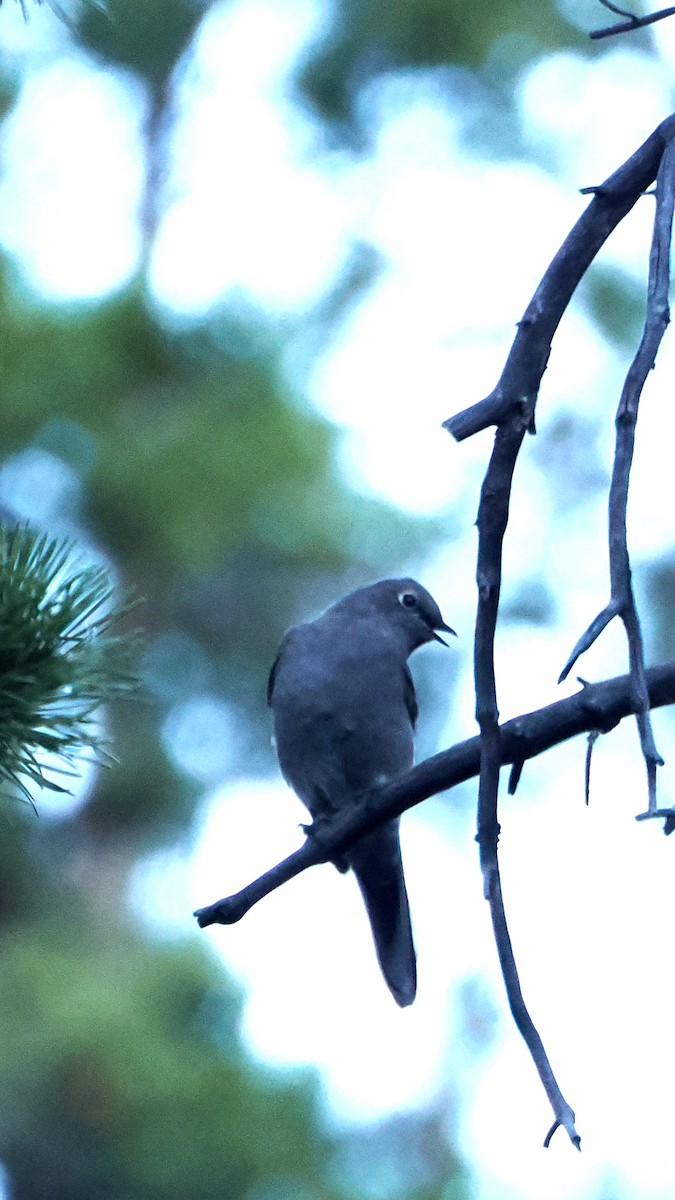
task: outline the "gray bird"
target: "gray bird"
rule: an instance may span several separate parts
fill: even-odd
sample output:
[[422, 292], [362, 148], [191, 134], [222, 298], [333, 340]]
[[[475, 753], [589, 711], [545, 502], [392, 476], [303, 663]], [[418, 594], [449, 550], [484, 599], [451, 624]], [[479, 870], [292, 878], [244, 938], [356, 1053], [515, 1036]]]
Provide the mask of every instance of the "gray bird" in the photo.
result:
[[[268, 702], [273, 710], [277, 754], [283, 776], [316, 820], [327, 817], [357, 802], [362, 793], [410, 770], [414, 752], [413, 734], [418, 711], [414, 686], [406, 659], [416, 648], [433, 639], [445, 644], [436, 630], [452, 633], [432, 596], [413, 579], [387, 579], [348, 594], [314, 620], [290, 629], [283, 639], [269, 677]], [[342, 871], [353, 869], [367, 910], [381, 971], [398, 1005], [411, 1005], [416, 995], [416, 962], [399, 840], [398, 818], [362, 838], [334, 863]]]

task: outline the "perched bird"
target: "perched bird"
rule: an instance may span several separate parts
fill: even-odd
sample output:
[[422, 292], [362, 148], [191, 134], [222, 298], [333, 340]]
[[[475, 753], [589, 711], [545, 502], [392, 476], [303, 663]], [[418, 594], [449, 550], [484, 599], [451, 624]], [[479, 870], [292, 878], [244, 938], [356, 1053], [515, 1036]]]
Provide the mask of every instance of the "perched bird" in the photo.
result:
[[[362, 793], [410, 770], [413, 760], [417, 701], [407, 659], [414, 650], [433, 639], [445, 644], [436, 630], [452, 633], [432, 596], [418, 582], [405, 578], [384, 580], [349, 593], [314, 620], [290, 629], [283, 639], [269, 678], [268, 701], [273, 711], [277, 755], [283, 775], [315, 819], [325, 818], [357, 802]], [[362, 838], [334, 863], [340, 871], [354, 870], [367, 911], [382, 973], [398, 1005], [411, 1005], [416, 995], [416, 962], [396, 819]]]

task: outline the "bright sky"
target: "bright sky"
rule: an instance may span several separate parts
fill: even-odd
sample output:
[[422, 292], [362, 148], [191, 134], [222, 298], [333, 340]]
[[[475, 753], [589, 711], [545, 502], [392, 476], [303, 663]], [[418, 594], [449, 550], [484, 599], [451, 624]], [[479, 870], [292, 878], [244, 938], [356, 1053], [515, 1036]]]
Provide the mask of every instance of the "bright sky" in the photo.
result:
[[[471, 158], [459, 148], [459, 121], [436, 105], [432, 81], [423, 74], [384, 81], [366, 98], [376, 134], [373, 158], [311, 157], [313, 128], [286, 98], [289, 64], [320, 21], [320, 8], [310, 1], [238, 0], [212, 8], [186, 72], [169, 208], [151, 270], [158, 301], [180, 312], [199, 312], [234, 292], [280, 317], [308, 310], [337, 273], [355, 239], [375, 245], [388, 267], [313, 370], [309, 385], [312, 402], [345, 430], [343, 466], [357, 485], [424, 513], [466, 496], [466, 535], [424, 575], [462, 639], [443, 663], [463, 676], [446, 743], [474, 733], [469, 668], [477, 495], [490, 443], [484, 436], [456, 448], [440, 427], [442, 419], [488, 392], [498, 376], [517, 321], [547, 263], [583, 206], [577, 190], [614, 170], [670, 110], [675, 23], [658, 26], [663, 65], [618, 43], [592, 64], [568, 53], [543, 59], [522, 78], [518, 99], [529, 137], [554, 151], [556, 172]], [[643, 804], [642, 769], [633, 731], [626, 727], [597, 746], [591, 809], [583, 807], [583, 742], [563, 749], [528, 767], [517, 800], [504, 803], [502, 856], [508, 911], [524, 988], [584, 1137], [581, 1157], [558, 1134], [547, 1153], [540, 1146], [551, 1117], [527, 1055], [504, 1009], [470, 824], [460, 815], [446, 819], [452, 837], [441, 836], [424, 806], [403, 822], [404, 855], [420, 959], [420, 993], [412, 1010], [397, 1011], [380, 979], [354, 883], [326, 867], [306, 874], [251, 912], [240, 926], [204, 933], [248, 989], [245, 1030], [255, 1051], [277, 1062], [317, 1062], [324, 1072], [328, 1102], [340, 1120], [363, 1120], [425, 1101], [451, 1078], [462, 1092], [460, 1148], [475, 1172], [480, 1200], [638, 1194], [646, 1200], [671, 1198], [675, 1184], [672, 1154], [674, 1047], [666, 1023], [672, 1003], [673, 840], [632, 819]], [[35, 66], [1, 141], [0, 240], [18, 259], [31, 285], [58, 299], [94, 298], [124, 284], [136, 269], [142, 96], [135, 82], [98, 71], [70, 52], [54, 59], [42, 8], [25, 27], [10, 4], [0, 10], [12, 54]], [[604, 502], [600, 496], [554, 527], [556, 499], [527, 443], [518, 475], [507, 552], [507, 578], [523, 582], [542, 564], [554, 588], [566, 580], [554, 630], [508, 629], [497, 647], [504, 717], [558, 697], [554, 679], [578, 634], [605, 601]], [[242, 885], [296, 846], [304, 812], [288, 791], [253, 781], [213, 793], [191, 860], [168, 855], [152, 861], [136, 881], [136, 903], [162, 916], [162, 931], [193, 929], [190, 910]], [[641, 421], [631, 503], [631, 534], [636, 557], [672, 549], [672, 437], [664, 435], [663, 412], [675, 365], [671, 342], [663, 349]], [[577, 310], [558, 335], [540, 406], [539, 427], [561, 412], [593, 412], [596, 399], [619, 389], [621, 366]], [[197, 727], [202, 783], [215, 787], [228, 765], [220, 756], [231, 716], [198, 695], [173, 712], [165, 733], [186, 770]], [[452, 989], [472, 974], [483, 976], [499, 1015], [495, 1052], [483, 1058], [467, 1041]], [[646, 199], [613, 238], [604, 258], [643, 279], [652, 206]], [[591, 679], [622, 670], [626, 659], [619, 632], [611, 629], [581, 668]], [[672, 738], [672, 724], [659, 718], [662, 750]], [[606, 462], [611, 462], [612, 417], [607, 413]], [[32, 488], [24, 486], [23, 512], [30, 512]], [[666, 767], [663, 798], [674, 790]]]

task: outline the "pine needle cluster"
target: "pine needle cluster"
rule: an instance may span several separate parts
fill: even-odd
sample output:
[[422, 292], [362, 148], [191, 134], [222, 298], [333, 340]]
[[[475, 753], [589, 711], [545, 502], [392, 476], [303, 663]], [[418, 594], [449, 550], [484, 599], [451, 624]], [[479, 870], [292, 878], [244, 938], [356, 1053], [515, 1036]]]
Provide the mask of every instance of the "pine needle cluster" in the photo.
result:
[[136, 682], [129, 666], [134, 637], [112, 633], [112, 628], [129, 605], [115, 603], [113, 586], [105, 566], [77, 567], [72, 543], [32, 531], [29, 527], [0, 527], [0, 790], [20, 795], [34, 806], [32, 787], [61, 792], [69, 790], [52, 781], [51, 772], [76, 775], [76, 763], [84, 755], [101, 762], [108, 758], [96, 714], [102, 704], [133, 691]]
[[[54, 13], [67, 24], [71, 24], [71, 16], [58, 0], [47, 0], [47, 3]], [[80, 3], [85, 4], [104, 12], [106, 11], [106, 0], [80, 0]], [[25, 20], [28, 20], [28, 4], [27, 0], [17, 0], [20, 6]], [[45, 0], [34, 0], [34, 3], [41, 5]], [[0, 8], [2, 5], [3, 0], [0, 0]]]

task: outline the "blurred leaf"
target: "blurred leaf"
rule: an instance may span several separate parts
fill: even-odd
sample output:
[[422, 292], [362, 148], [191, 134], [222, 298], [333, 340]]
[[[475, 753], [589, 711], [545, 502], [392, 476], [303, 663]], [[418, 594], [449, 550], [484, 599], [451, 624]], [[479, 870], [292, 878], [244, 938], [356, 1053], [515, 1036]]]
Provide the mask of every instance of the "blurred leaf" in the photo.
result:
[[530, 624], [536, 626], [543, 626], [553, 623], [557, 616], [556, 598], [544, 578], [533, 577], [523, 582], [517, 590], [507, 592], [501, 607], [501, 616], [503, 620]]
[[526, 60], [562, 47], [573, 46], [594, 55], [598, 49], [563, 17], [558, 6], [550, 0], [532, 4], [524, 0], [498, 0], [490, 5], [468, 5], [462, 0], [333, 0], [331, 18], [301, 64], [297, 79], [299, 90], [308, 99], [336, 137], [353, 144], [367, 142], [367, 131], [360, 122], [357, 101], [360, 92], [378, 76], [410, 68], [457, 64], [485, 74], [500, 93], [505, 104], [512, 104], [512, 82]]
[[[244, 1055], [239, 1036], [240, 1000], [207, 955], [193, 944], [153, 947], [128, 928], [110, 927], [103, 941], [80, 911], [77, 935], [63, 911], [18, 936], [7, 932], [0, 941], [0, 1022], [5, 1033], [0, 1050], [0, 1156], [11, 1172], [13, 1200], [89, 1200], [100, 1195], [113, 1200], [222, 1200], [223, 1195], [245, 1196], [256, 1185], [288, 1176], [304, 1180], [317, 1200], [337, 1195], [322, 1176], [329, 1143], [319, 1124], [317, 1084], [306, 1072], [283, 1076], [252, 1065]], [[36, 1141], [29, 1130], [39, 1123], [40, 1137]]]
[[579, 299], [591, 318], [606, 336], [622, 349], [635, 351], [639, 342], [645, 315], [645, 288], [620, 269], [597, 264], [593, 264], [579, 289]]
[[136, 0], [105, 0], [105, 7], [87, 7], [79, 13], [76, 25], [77, 36], [85, 48], [99, 57], [107, 64], [131, 70], [144, 78], [155, 92], [163, 90], [179, 59], [187, 48], [208, 5], [206, 0]]
[[[247, 338], [245, 328], [230, 330], [226, 314], [215, 331], [213, 319], [186, 331], [164, 331], [149, 311], [139, 288], [93, 309], [56, 311], [21, 304], [8, 286], [1, 315], [7, 334], [0, 356], [4, 380], [4, 452], [23, 446], [28, 438], [70, 460], [82, 455], [82, 435], [94, 440], [87, 452], [94, 515], [106, 540], [142, 578], [150, 571], [214, 570], [246, 541], [274, 548], [274, 555], [332, 570], [344, 564], [355, 529], [369, 529], [372, 543], [379, 514], [393, 528], [411, 532], [415, 522], [396, 514], [383, 503], [350, 497], [334, 466], [340, 431], [290, 396], [282, 375], [278, 348], [268, 339]], [[369, 560], [382, 562], [383, 540], [366, 554]]]
[[[607, 487], [609, 478], [605, 453], [606, 445], [603, 426], [599, 418], [580, 416], [578, 410], [571, 408], [557, 412], [550, 422], [543, 421], [531, 448], [531, 457], [545, 478], [548, 495], [559, 514], [580, 509], [594, 492]], [[574, 486], [569, 485], [574, 479]]]
[[375, 1197], [441, 1200], [450, 1193], [459, 1200], [469, 1195], [469, 1182], [448, 1143], [444, 1120], [434, 1114], [408, 1115], [370, 1130], [328, 1134], [323, 1119], [323, 1102], [317, 1077], [306, 1070], [274, 1071], [253, 1063], [241, 1044], [241, 996], [200, 946], [182, 939], [170, 945], [151, 945], [130, 928], [110, 921], [104, 939], [86, 910], [61, 908], [22, 930], [6, 930], [0, 939], [0, 1024], [6, 1034], [0, 1043], [0, 1157], [10, 1172], [12, 1200], [221, 1200], [225, 1197], [294, 1200], [371, 1200]]
[[640, 606], [645, 627], [645, 639], [647, 643], [647, 661], [658, 662], [667, 661], [675, 658], [675, 629], [673, 625], [672, 615], [675, 610], [675, 554], [671, 553], [653, 561], [641, 564], [638, 575], [640, 589], [645, 595], [645, 601]]
[[[401, 568], [425, 554], [441, 523], [413, 519], [374, 498], [350, 493], [336, 468], [341, 432], [290, 393], [282, 369], [281, 349], [253, 314], [220, 313], [185, 327], [162, 328], [139, 286], [99, 305], [56, 309], [25, 301], [7, 284], [0, 291], [0, 307], [7, 335], [0, 348], [5, 407], [0, 451], [21, 451], [29, 444], [65, 462], [86, 482], [86, 517], [146, 601], [140, 615], [148, 644], [168, 629], [182, 630], [204, 650], [201, 688], [222, 694], [235, 707], [243, 728], [237, 751], [242, 767], [270, 770], [269, 738], [256, 725], [264, 713], [265, 678], [282, 632], [291, 622], [326, 605], [340, 592]], [[114, 778], [102, 776], [88, 802], [89, 830], [104, 838], [133, 835], [146, 845], [185, 829], [199, 792], [168, 760], [159, 739], [167, 708], [150, 699], [128, 716], [121, 712], [114, 717], [121, 748]]]

